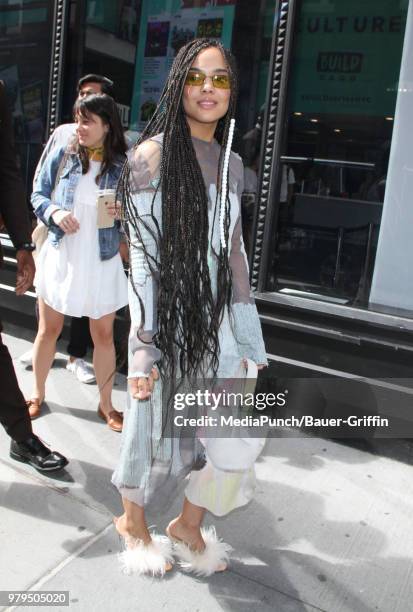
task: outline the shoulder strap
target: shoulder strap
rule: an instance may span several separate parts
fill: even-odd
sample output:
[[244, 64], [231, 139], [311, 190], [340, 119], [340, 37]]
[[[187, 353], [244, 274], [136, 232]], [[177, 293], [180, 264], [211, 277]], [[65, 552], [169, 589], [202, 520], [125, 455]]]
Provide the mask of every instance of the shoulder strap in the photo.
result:
[[53, 200], [56, 189], [60, 181], [61, 176], [69, 156], [69, 153], [68, 148], [66, 148], [63, 155], [59, 165], [55, 181], [55, 183], [52, 194], [51, 195], [51, 200]]

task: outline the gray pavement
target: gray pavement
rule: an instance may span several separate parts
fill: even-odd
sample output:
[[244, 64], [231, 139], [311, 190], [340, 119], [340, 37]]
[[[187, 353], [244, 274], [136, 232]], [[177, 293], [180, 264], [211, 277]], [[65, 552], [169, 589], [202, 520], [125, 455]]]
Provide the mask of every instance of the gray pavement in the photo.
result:
[[[9, 439], [0, 431], [1, 570], [0, 589], [66, 590], [70, 591], [70, 607], [60, 610], [166, 612], [264, 611], [299, 612], [320, 610], [335, 612], [406, 612], [413, 609], [412, 569], [413, 537], [413, 466], [395, 459], [402, 449], [409, 458], [410, 447], [404, 442], [383, 441], [381, 456], [328, 441], [303, 437], [270, 440], [257, 465], [258, 488], [255, 500], [248, 507], [233, 512], [222, 520], [208, 515], [206, 523], [214, 523], [220, 536], [234, 547], [229, 571], [206, 579], [196, 579], [175, 568], [164, 580], [122, 575], [118, 563], [119, 540], [112, 526], [112, 515], [121, 512], [120, 499], [109, 481], [119, 448], [120, 436], [110, 431], [96, 416], [98, 398], [96, 385], [82, 385], [64, 368], [65, 356], [59, 352], [48, 383], [48, 411], [34, 423], [35, 432], [56, 449], [69, 456], [70, 464], [61, 476], [46, 477], [8, 457]], [[4, 339], [15, 359], [29, 348], [34, 333], [6, 325]], [[164, 515], [150, 517], [151, 524], [162, 530], [179, 509], [179, 499]], [[32, 373], [16, 361], [18, 377], [25, 394], [30, 391]], [[120, 409], [124, 404], [125, 379], [118, 374], [113, 404]]]

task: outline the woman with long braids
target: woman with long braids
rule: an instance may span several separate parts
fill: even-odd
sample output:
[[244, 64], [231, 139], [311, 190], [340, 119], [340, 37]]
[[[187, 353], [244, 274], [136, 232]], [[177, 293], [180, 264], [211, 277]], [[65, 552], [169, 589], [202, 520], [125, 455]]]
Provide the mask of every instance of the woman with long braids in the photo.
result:
[[[132, 321], [129, 346], [129, 404], [125, 417], [120, 460], [112, 479], [122, 495], [124, 514], [115, 520], [116, 529], [124, 539], [125, 551], [120, 555], [126, 571], [159, 575], [170, 569], [175, 552], [183, 568], [203, 576], [226, 569], [229, 546], [216, 537], [214, 528], [200, 530], [205, 510], [221, 516], [250, 501], [254, 487], [254, 469], [234, 474], [215, 468], [197, 436], [165, 436], [165, 424], [171, 420], [171, 399], [179, 386], [177, 380], [223, 379], [245, 376], [244, 359], [250, 359], [262, 368], [267, 362], [257, 310], [250, 294], [248, 268], [241, 233], [240, 200], [244, 170], [240, 158], [230, 151], [233, 132], [237, 87], [236, 69], [232, 55], [215, 39], [196, 39], [182, 48], [176, 56], [158, 106], [126, 163], [120, 182], [124, 215], [129, 233], [131, 266], [129, 296]], [[176, 491], [190, 472], [182, 512], [167, 527], [168, 538], [149, 532], [145, 519], [145, 508], [166, 508], [168, 496]]]

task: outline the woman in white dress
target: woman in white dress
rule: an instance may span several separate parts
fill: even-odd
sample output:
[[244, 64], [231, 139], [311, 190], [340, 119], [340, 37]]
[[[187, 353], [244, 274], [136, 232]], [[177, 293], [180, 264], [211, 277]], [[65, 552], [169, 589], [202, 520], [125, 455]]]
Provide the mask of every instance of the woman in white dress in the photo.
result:
[[65, 314], [74, 317], [89, 317], [91, 334], [94, 346], [93, 362], [100, 395], [98, 414], [115, 432], [122, 429], [122, 415], [113, 408], [111, 398], [115, 361], [115, 351], [113, 339], [113, 326], [116, 311], [127, 304], [127, 282], [119, 252], [120, 238], [120, 223], [116, 219], [116, 205], [109, 203], [106, 209], [110, 215], [102, 220], [98, 212], [98, 196], [102, 190], [115, 192], [125, 157], [126, 147], [120, 118], [114, 99], [104, 94], [95, 94], [76, 101], [74, 112], [77, 128], [75, 139], [66, 149], [56, 149], [45, 159], [31, 200], [36, 214], [48, 228], [48, 239], [42, 248], [38, 257], [35, 284], [39, 302], [39, 326], [33, 353], [34, 387], [28, 403], [31, 418], [39, 417], [45, 396], [45, 384], [53, 359], [57, 339], [61, 332]]

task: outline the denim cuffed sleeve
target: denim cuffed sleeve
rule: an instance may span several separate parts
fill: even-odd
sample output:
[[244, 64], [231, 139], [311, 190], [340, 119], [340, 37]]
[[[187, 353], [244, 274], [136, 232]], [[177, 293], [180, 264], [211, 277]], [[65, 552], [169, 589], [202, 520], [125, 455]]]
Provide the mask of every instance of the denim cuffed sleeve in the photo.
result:
[[51, 152], [44, 161], [37, 175], [33, 185], [33, 190], [31, 198], [31, 203], [36, 215], [44, 224], [48, 226], [52, 223], [51, 215], [57, 210], [61, 208], [56, 202], [52, 202], [51, 198], [55, 184], [59, 166], [66, 149], [62, 147]]
[[257, 310], [255, 304], [249, 304], [237, 303], [232, 305], [232, 312], [234, 319], [234, 331], [236, 340], [241, 354], [243, 358], [249, 358], [259, 365], [268, 365], [265, 347], [263, 339], [261, 326]]
[[231, 241], [231, 248], [229, 260], [232, 276], [233, 291], [231, 312], [233, 316], [234, 332], [240, 353], [243, 358], [248, 358], [260, 365], [268, 365], [261, 326], [253, 295], [250, 288], [248, 263], [242, 236], [242, 231], [241, 216], [239, 215], [234, 228]]
[[131, 327], [129, 337], [129, 357], [128, 378], [132, 378], [149, 375], [153, 366], [161, 357], [161, 353], [154, 343], [153, 338], [157, 331], [157, 311], [158, 281], [156, 269], [158, 254], [158, 225], [161, 209], [161, 196], [155, 188], [159, 166], [160, 154], [159, 144], [149, 141], [129, 153], [128, 159], [130, 170], [130, 186], [132, 210], [128, 223], [130, 258], [129, 287], [129, 302], [131, 321]]

